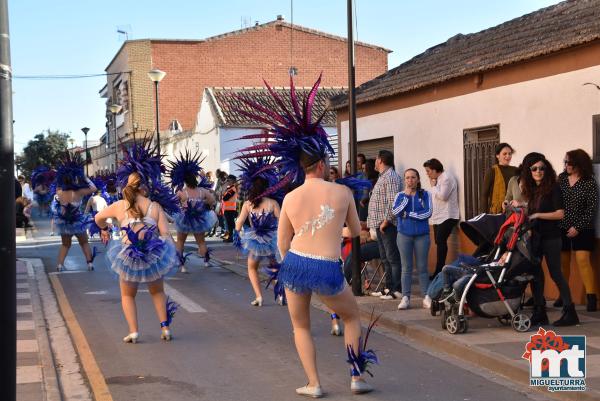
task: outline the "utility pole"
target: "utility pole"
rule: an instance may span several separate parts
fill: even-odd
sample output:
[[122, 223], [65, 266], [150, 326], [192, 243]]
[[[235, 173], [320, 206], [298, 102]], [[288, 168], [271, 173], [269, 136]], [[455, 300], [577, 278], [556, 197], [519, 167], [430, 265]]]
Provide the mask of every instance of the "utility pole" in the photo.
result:
[[[347, 0], [347, 11], [348, 33], [347, 43], [348, 45], [348, 105], [350, 154], [351, 170], [352, 174], [357, 174], [357, 142], [356, 119], [355, 84], [355, 69], [354, 46], [353, 23], [354, 23], [353, 12], [353, 0]], [[363, 296], [362, 287], [361, 267], [360, 256], [360, 236], [352, 238], [352, 291], [355, 296]]]
[[0, 268], [0, 325], [2, 332], [0, 339], [0, 386], [3, 394], [2, 398], [8, 401], [16, 401], [16, 262], [15, 199], [13, 125], [12, 104], [12, 71], [11, 67], [8, 7], [7, 0], [0, 0], [0, 189], [0, 209], [5, 217], [4, 224], [0, 225], [0, 258], [3, 262]]

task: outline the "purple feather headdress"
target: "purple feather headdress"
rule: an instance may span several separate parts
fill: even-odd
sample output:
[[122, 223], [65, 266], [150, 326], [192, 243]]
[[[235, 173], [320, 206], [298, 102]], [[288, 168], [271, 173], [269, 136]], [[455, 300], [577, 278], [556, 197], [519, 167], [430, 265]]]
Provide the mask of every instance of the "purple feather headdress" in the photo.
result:
[[185, 183], [185, 179], [188, 175], [192, 175], [198, 179], [198, 186], [210, 189], [212, 186], [205, 177], [201, 174], [203, 170], [201, 164], [204, 160], [201, 153], [197, 153], [193, 154], [186, 150], [185, 154], [180, 152], [179, 157], [172, 161], [168, 162], [170, 163], [168, 174], [171, 185], [176, 191], [180, 191], [183, 187]]
[[34, 170], [32, 174], [31, 179], [32, 188], [34, 188], [38, 185], [42, 185], [49, 186], [52, 184], [55, 179], [56, 175], [56, 171], [49, 169], [47, 166], [43, 165], [38, 167]]
[[267, 124], [269, 128], [268, 132], [243, 136], [238, 139], [261, 139], [265, 141], [241, 150], [244, 154], [238, 158], [260, 157], [271, 156], [275, 158], [275, 163], [281, 178], [277, 184], [275, 190], [279, 190], [291, 184], [301, 184], [304, 180], [304, 171], [300, 161], [302, 154], [307, 154], [316, 162], [334, 154], [326, 133], [320, 123], [325, 114], [325, 111], [313, 121], [313, 108], [318, 88], [321, 81], [321, 75], [319, 77], [306, 97], [300, 102], [297, 96], [292, 77], [290, 80], [290, 97], [292, 109], [290, 110], [283, 99], [265, 82], [266, 87], [277, 105], [277, 110], [272, 110], [258, 103], [239, 97], [239, 101], [251, 107], [254, 111], [236, 110], [241, 114], [261, 123]]
[[346, 177], [335, 180], [336, 183], [342, 185], [347, 186], [353, 193], [355, 199], [358, 200], [362, 199], [364, 191], [372, 190], [372, 184], [370, 180], [361, 178], [361, 174], [357, 173]]
[[77, 190], [89, 187], [84, 172], [84, 161], [79, 153], [71, 153], [67, 151], [59, 158], [57, 165], [56, 178], [57, 187], [64, 191], [71, 190]]

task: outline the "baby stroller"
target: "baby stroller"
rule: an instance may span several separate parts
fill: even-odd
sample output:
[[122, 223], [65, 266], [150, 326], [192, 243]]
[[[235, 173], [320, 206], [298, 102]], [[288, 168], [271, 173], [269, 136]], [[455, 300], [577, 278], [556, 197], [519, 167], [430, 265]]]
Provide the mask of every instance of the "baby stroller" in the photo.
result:
[[[480, 215], [468, 221], [461, 223], [461, 229], [478, 247], [478, 263], [458, 266], [463, 269], [463, 276], [453, 284], [451, 292], [442, 295], [439, 301], [442, 328], [452, 334], [465, 333], [468, 329], [468, 322], [464, 312], [466, 304], [478, 316], [488, 318], [496, 318], [504, 325], [511, 325], [515, 331], [524, 332], [529, 331], [531, 324], [530, 317], [522, 312], [525, 288], [533, 278], [532, 272], [536, 267], [536, 261], [531, 252], [531, 240], [528, 223], [524, 209], [511, 209], [512, 214], [506, 219], [503, 215]], [[504, 220], [493, 240], [493, 247], [487, 255], [481, 250], [489, 247], [489, 223], [496, 227], [500, 219]]]

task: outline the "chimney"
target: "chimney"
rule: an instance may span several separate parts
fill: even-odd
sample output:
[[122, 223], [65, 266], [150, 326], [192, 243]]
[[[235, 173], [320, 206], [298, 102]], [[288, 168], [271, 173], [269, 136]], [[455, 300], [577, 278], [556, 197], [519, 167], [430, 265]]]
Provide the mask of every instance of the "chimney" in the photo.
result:
[[277, 15], [277, 21], [283, 21], [284, 19], [284, 15]]

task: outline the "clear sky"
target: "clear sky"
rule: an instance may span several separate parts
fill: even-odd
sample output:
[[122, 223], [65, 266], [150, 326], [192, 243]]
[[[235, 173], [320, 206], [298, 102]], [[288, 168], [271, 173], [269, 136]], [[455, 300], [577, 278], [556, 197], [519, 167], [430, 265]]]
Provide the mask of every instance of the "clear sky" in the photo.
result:
[[[79, 145], [83, 143], [82, 126], [91, 127], [88, 139], [98, 139], [104, 130], [105, 105], [98, 93], [107, 81], [105, 77], [41, 80], [22, 79], [17, 76], [42, 75], [101, 74], [125, 39], [117, 31], [120, 27], [129, 30], [129, 39], [164, 38], [199, 39], [239, 29], [243, 21], [264, 23], [275, 19], [278, 14], [283, 14], [288, 22], [291, 18], [290, 0], [182, 0], [169, 2], [153, 0], [9, 0], [12, 67], [14, 75], [13, 90], [15, 149], [18, 153], [33, 136], [48, 128], [69, 132]], [[467, 0], [356, 0], [358, 40], [382, 46], [394, 50], [389, 56], [390, 69], [458, 33], [476, 32], [558, 2], [554, 0], [507, 0], [499, 1]], [[293, 5], [293, 22], [303, 26], [346, 37], [346, 0], [294, 0]]]

